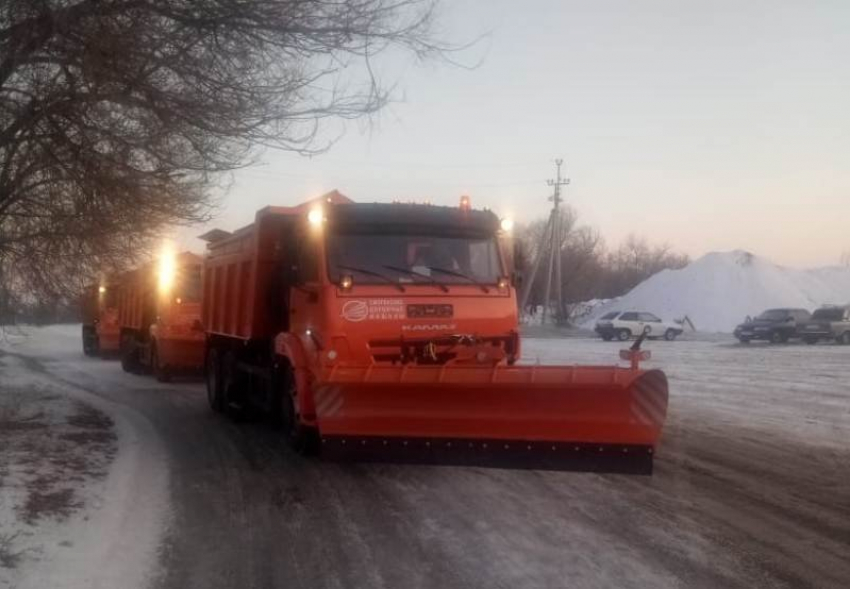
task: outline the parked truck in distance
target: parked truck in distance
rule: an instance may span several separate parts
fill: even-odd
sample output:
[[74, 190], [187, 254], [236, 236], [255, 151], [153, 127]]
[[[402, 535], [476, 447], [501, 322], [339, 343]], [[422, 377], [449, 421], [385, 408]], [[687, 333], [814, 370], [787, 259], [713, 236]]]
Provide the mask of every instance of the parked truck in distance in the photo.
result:
[[81, 303], [82, 335], [83, 350], [86, 355], [91, 356], [101, 355], [105, 357], [117, 353], [119, 349], [120, 333], [118, 322], [118, 312], [116, 303], [117, 295], [117, 282], [104, 280], [96, 284], [90, 285], [83, 293]]
[[203, 236], [209, 243], [204, 263], [203, 323], [206, 330], [206, 387], [211, 408], [222, 413], [265, 412], [281, 423], [288, 442], [299, 451], [319, 451], [325, 458], [486, 465], [648, 473], [666, 415], [667, 381], [662, 371], [637, 369], [637, 354], [630, 355], [633, 366], [521, 366], [516, 296], [501, 239], [506, 224], [490, 211], [473, 210], [466, 198], [459, 207], [401, 204], [355, 203], [336, 191], [296, 207], [267, 207], [257, 212], [254, 223], [233, 232], [215, 230]]
[[204, 331], [200, 321], [201, 275], [201, 256], [187, 252], [177, 254], [164, 250], [159, 259], [123, 275], [118, 298], [118, 318], [120, 330], [120, 347], [122, 368], [128, 372], [151, 371], [159, 381], [166, 381], [176, 374], [201, 372], [204, 358]]
[[749, 319], [735, 328], [734, 335], [741, 343], [747, 344], [754, 340], [762, 340], [774, 343], [783, 343], [800, 336], [799, 327], [810, 319], [811, 314], [807, 310], [795, 308], [776, 308], [766, 310], [752, 320]]
[[798, 327], [800, 335], [807, 344], [815, 344], [821, 341], [833, 341], [850, 346], [850, 305], [847, 306], [824, 306], [814, 311], [808, 321]]

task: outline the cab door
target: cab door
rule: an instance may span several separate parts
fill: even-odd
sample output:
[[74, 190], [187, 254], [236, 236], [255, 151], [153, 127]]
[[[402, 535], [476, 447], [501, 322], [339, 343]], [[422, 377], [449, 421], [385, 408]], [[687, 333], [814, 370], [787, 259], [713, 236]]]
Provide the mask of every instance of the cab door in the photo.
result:
[[294, 234], [292, 265], [290, 269], [289, 294], [289, 331], [299, 336], [309, 350], [321, 335], [322, 309], [321, 305], [323, 269], [320, 262], [322, 258], [321, 237], [317, 232], [301, 228]]

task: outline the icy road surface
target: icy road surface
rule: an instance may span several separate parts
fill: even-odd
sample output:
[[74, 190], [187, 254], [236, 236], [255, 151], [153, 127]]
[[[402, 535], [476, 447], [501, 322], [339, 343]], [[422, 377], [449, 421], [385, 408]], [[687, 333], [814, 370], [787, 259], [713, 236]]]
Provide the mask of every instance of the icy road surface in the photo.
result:
[[[264, 424], [233, 423], [209, 412], [201, 383], [157, 384], [152, 378], [123, 374], [117, 362], [82, 357], [77, 326], [36, 330], [29, 341], [7, 350], [24, 357], [34, 380], [51, 379], [58, 387], [91, 394], [124, 411], [135, 443], [165, 449], [162, 478], [169, 481], [169, 521], [163, 532], [155, 585], [166, 589], [236, 587], [506, 587], [848, 587], [850, 576], [850, 348], [837, 346], [738, 346], [731, 341], [651, 342], [655, 365], [668, 371], [671, 389], [670, 414], [653, 477], [442, 467], [328, 464], [302, 458], [284, 448], [277, 434]], [[621, 345], [590, 339], [524, 339], [526, 361], [548, 363], [612, 363]]]

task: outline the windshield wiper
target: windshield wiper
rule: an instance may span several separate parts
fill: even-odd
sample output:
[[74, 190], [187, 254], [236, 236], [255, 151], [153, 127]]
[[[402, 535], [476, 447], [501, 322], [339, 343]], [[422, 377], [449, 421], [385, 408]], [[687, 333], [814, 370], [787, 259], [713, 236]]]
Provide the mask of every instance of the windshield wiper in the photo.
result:
[[396, 281], [382, 274], [363, 268], [344, 265], [337, 264], [337, 268], [357, 272], [366, 275], [377, 277], [397, 287], [401, 292], [405, 292], [405, 288]]
[[416, 276], [424, 278], [428, 280], [432, 284], [438, 287], [444, 292], [449, 293], [449, 288], [445, 285], [438, 282], [432, 277], [428, 275], [418, 272], [404, 268], [394, 266], [390, 265], [383, 265], [384, 268], [412, 276]]
[[488, 287], [475, 279], [465, 274], [451, 270], [432, 266], [426, 266], [429, 270], [440, 273], [465, 279], [474, 284], [480, 287], [485, 293], [489, 293]]

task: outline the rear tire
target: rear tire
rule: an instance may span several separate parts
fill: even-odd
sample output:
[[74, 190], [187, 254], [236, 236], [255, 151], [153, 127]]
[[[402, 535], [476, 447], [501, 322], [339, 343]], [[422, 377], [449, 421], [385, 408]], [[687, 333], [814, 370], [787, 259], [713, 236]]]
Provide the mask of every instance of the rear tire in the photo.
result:
[[613, 337], [613, 335], [608, 334], [610, 335], [605, 335], [601, 336], [604, 341], [608, 342], [612, 341]]
[[223, 412], [224, 408], [224, 404], [221, 377], [221, 371], [219, 355], [216, 349], [210, 348], [207, 353], [205, 365], [205, 377], [207, 392], [208, 403], [213, 411], [219, 413]]
[[131, 335], [127, 334], [123, 334], [121, 338], [120, 350], [121, 354], [121, 366], [124, 371], [130, 373], [138, 373], [140, 366], [138, 356], [138, 350]]
[[82, 337], [83, 343], [83, 351], [86, 356], [97, 356], [99, 351], [98, 339], [96, 335], [92, 335], [91, 333], [87, 333], [87, 329], [83, 328], [83, 333]]
[[630, 330], [626, 329], [621, 329], [617, 331], [617, 339], [620, 341], [626, 341], [630, 339], [632, 335]]
[[817, 343], [818, 342], [818, 338], [806, 337], [805, 339], [804, 337], [804, 342], [809, 345], [813, 345]]
[[676, 330], [672, 329], [668, 329], [665, 333], [663, 338], [667, 341], [674, 341], [678, 335], [678, 331], [677, 333]]

